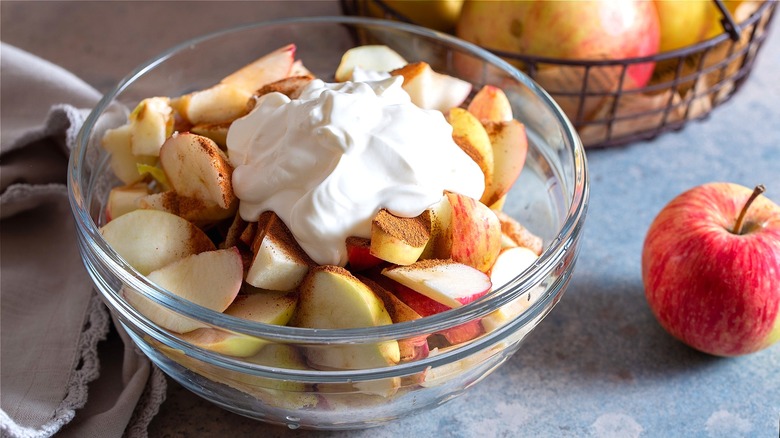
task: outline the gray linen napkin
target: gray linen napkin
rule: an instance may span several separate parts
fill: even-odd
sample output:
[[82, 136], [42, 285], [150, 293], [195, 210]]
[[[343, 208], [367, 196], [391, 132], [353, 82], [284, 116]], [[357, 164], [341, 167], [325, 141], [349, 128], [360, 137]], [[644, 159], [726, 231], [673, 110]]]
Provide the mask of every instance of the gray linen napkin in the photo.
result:
[[147, 427], [165, 397], [165, 377], [132, 344], [121, 331], [124, 347], [98, 355], [98, 341], [105, 339], [110, 327], [109, 313], [96, 294], [78, 253], [74, 227], [66, 192], [66, 168], [69, 150], [88, 111], [101, 98], [98, 92], [65, 70], [5, 43], [0, 46], [0, 103], [0, 242], [0, 435], [11, 437], [47, 437], [59, 432], [63, 436], [91, 437], [146, 436]]

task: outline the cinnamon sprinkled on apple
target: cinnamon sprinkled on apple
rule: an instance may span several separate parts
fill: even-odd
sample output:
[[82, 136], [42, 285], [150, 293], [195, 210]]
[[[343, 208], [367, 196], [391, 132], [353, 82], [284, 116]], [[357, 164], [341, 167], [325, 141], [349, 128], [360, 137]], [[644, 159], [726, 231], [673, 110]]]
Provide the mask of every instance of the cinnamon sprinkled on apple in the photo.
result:
[[431, 219], [427, 210], [420, 215], [413, 218], [404, 218], [395, 216], [383, 209], [375, 216], [374, 223], [384, 231], [391, 235], [409, 243], [414, 246], [420, 246], [424, 245], [430, 237], [431, 231]]
[[743, 235], [743, 223], [748, 209], [755, 199], [766, 191], [764, 184], [760, 184], [755, 187], [753, 192], [746, 202], [742, 209], [734, 227], [732, 231], [734, 234]]

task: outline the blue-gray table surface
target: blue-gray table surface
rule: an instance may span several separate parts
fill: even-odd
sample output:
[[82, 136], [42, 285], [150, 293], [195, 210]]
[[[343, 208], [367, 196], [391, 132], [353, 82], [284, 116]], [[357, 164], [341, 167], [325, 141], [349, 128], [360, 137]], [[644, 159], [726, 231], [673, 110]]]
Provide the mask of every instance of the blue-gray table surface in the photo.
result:
[[[401, 419], [377, 429], [337, 433], [302, 432], [266, 425], [226, 412], [170, 382], [168, 398], [150, 427], [150, 436], [253, 436], [280, 437], [303, 434], [379, 438], [405, 436], [534, 436], [655, 437], [659, 436], [714, 437], [777, 437], [780, 433], [780, 345], [745, 357], [722, 359], [699, 353], [674, 340], [657, 324], [645, 300], [641, 278], [640, 255], [647, 228], [659, 210], [679, 192], [709, 181], [728, 181], [750, 186], [764, 182], [769, 197], [780, 203], [780, 32], [775, 24], [748, 81], [731, 100], [714, 110], [708, 119], [688, 124], [682, 131], [665, 134], [654, 140], [622, 147], [587, 151], [591, 186], [591, 199], [580, 254], [572, 281], [561, 302], [502, 367], [460, 397], [426, 413]], [[227, 8], [208, 2], [189, 4], [188, 20], [174, 20], [183, 3], [120, 2], [115, 4], [15, 2], [2, 2], [2, 40], [66, 67], [103, 92], [133, 67], [167, 47], [201, 33], [245, 22], [285, 16], [341, 13], [337, 2], [301, 2], [294, 6], [280, 2], [232, 3]], [[146, 33], [153, 39], [141, 42], [129, 36]], [[23, 13], [26, 20], [9, 19]]]

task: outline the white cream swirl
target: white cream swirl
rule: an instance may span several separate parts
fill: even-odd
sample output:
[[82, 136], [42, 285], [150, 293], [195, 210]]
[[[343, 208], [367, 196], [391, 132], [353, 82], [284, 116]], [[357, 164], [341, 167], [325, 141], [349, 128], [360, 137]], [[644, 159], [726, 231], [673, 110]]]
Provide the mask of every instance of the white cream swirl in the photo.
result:
[[377, 81], [330, 84], [315, 79], [302, 91], [300, 98], [292, 100], [280, 93], [270, 93], [261, 97], [250, 114], [232, 123], [227, 136], [228, 155], [233, 166], [233, 188], [240, 201], [239, 211], [243, 220], [256, 221], [263, 211], [274, 211], [290, 229], [298, 243], [314, 261], [320, 264], [345, 265], [347, 260], [345, 241], [348, 236], [370, 237], [371, 220], [382, 207], [402, 217], [414, 217], [439, 201], [445, 189], [479, 199], [484, 189], [484, 178], [480, 169], [452, 140], [452, 129], [441, 112], [421, 109], [412, 103], [409, 96], [402, 88], [402, 77], [395, 77]]

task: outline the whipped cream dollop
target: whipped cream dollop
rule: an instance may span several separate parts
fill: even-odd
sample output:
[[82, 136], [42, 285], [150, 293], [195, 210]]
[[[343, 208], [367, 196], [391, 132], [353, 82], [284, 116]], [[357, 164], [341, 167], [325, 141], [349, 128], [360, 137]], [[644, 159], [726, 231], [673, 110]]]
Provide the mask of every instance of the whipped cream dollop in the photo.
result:
[[318, 264], [345, 265], [347, 261], [345, 242], [348, 236], [370, 237], [372, 219], [382, 207], [400, 217], [414, 217], [441, 200], [444, 190], [456, 192], [478, 199], [484, 190], [484, 177], [478, 165], [456, 145], [452, 138], [452, 129], [441, 112], [422, 109], [413, 104], [402, 86], [402, 76], [364, 82], [327, 83], [317, 79], [310, 82], [296, 100], [275, 92], [261, 96], [252, 112], [232, 123], [227, 136], [228, 155], [233, 168], [233, 189], [240, 202], [239, 212], [244, 221], [256, 221], [262, 212], [271, 210], [281, 218], [306, 253]]

